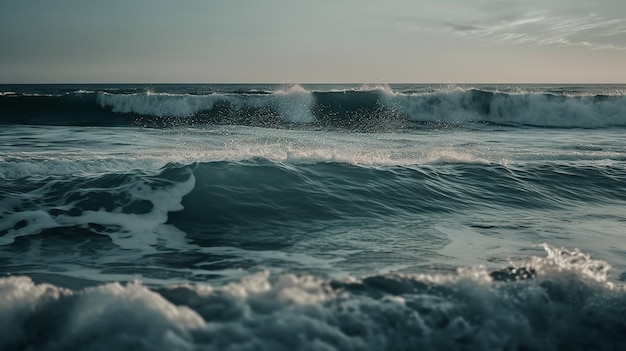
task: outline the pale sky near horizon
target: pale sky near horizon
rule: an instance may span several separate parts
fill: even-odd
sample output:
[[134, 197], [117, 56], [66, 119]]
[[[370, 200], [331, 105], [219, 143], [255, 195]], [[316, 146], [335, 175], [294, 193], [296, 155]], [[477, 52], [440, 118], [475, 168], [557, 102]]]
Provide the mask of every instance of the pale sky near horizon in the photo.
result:
[[626, 1], [622, 0], [357, 0], [320, 0], [316, 1], [282, 0], [118, 0], [96, 1], [72, 0], [0, 0], [0, 83], [75, 83], [172, 82], [223, 83], [238, 82], [315, 83], [355, 82], [384, 83], [405, 82], [428, 83], [626, 83]]

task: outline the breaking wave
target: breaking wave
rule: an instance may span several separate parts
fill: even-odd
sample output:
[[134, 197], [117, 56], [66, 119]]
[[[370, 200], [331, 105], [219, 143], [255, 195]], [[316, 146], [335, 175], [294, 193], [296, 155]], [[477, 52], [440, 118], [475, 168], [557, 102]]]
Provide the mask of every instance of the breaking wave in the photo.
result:
[[251, 89], [240, 91], [180, 92], [173, 88], [168, 92], [102, 90], [98, 91], [80, 90], [59, 95], [7, 93], [0, 96], [0, 123], [68, 125], [132, 125], [165, 127], [175, 125], [206, 124], [233, 124], [288, 127], [294, 125], [309, 125], [325, 128], [342, 128], [363, 130], [400, 129], [435, 123], [484, 123], [549, 127], [563, 127], [596, 128], [618, 126], [626, 126], [626, 97], [622, 94], [571, 94], [548, 92], [502, 92], [472, 88], [462, 89], [435, 89], [416, 92], [410, 91], [397, 92], [386, 86], [366, 86], [348, 89], [308, 90], [298, 84], [288, 88], [270, 91]]
[[363, 278], [326, 279], [305, 275], [259, 273], [219, 286], [202, 283], [174, 285], [151, 288], [139, 282], [113, 283], [70, 289], [47, 283], [37, 283], [25, 276], [0, 278], [0, 347], [4, 349], [60, 350], [65, 349], [97, 350], [106, 349], [169, 350], [415, 350], [618, 350], [626, 347], [623, 331], [626, 327], [626, 294], [623, 287], [606, 282], [610, 266], [583, 253], [545, 245], [548, 257], [536, 257], [516, 265], [492, 272], [480, 267], [460, 268], [456, 274], [397, 274], [375, 275]]

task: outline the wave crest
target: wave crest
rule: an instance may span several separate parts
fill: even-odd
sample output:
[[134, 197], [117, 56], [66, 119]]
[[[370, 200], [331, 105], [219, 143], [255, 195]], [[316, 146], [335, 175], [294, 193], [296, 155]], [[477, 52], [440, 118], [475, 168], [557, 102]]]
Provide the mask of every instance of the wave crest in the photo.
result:
[[422, 127], [428, 125], [482, 122], [511, 125], [576, 128], [600, 128], [626, 125], [626, 96], [622, 94], [557, 94], [544, 91], [517, 92], [513, 90], [502, 92], [469, 88], [450, 87], [423, 89], [416, 91], [396, 91], [385, 85], [355, 87], [325, 90], [309, 90], [299, 84], [285, 88], [280, 88], [270, 91], [252, 89], [241, 91], [217, 91], [196, 93], [158, 92], [98, 91], [80, 90], [61, 95], [6, 94], [0, 96], [0, 123], [79, 125], [107, 125], [134, 124], [167, 126], [184, 124], [237, 124], [261, 126], [289, 126], [295, 124], [305, 124], [317, 127], [371, 131]]

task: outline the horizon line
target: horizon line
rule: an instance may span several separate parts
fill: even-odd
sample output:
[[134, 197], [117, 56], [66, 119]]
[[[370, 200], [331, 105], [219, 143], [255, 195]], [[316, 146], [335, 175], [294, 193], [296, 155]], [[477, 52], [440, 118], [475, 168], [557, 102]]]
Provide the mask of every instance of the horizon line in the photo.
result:
[[615, 82], [0, 82], [0, 85], [360, 85], [398, 85], [403, 84], [426, 85], [469, 85], [473, 84], [478, 85], [626, 85], [626, 82], [617, 83]]

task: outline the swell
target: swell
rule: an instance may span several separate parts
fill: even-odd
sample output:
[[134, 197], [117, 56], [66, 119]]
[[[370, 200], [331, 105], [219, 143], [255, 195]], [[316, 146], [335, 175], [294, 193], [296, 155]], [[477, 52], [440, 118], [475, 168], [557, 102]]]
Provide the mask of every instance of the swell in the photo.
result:
[[263, 232], [263, 228], [280, 228], [341, 221], [361, 221], [365, 219], [403, 220], [436, 214], [470, 213], [505, 213], [509, 210], [522, 211], [545, 211], [597, 204], [622, 205], [626, 200], [626, 173], [623, 166], [530, 165], [513, 169], [493, 164], [459, 164], [416, 167], [366, 167], [337, 163], [291, 164], [277, 163], [262, 158], [238, 162], [213, 162], [184, 165], [170, 164], [155, 174], [137, 171], [99, 175], [31, 177], [16, 179], [4, 179], [0, 187], [0, 243], [8, 245], [21, 236], [37, 234], [53, 228], [72, 227], [110, 236], [117, 245], [124, 247], [177, 246], [187, 232], [189, 238], [202, 241], [217, 233], [236, 233], [233, 238], [226, 238], [225, 245], [248, 240], [239, 233]]
[[487, 123], [544, 127], [599, 128], [626, 125], [626, 97], [622, 95], [574, 95], [547, 93], [505, 93], [475, 89], [410, 93], [400, 93], [384, 89], [325, 91], [308, 91], [298, 85], [285, 90], [265, 91], [214, 91], [202, 94], [171, 92], [121, 92], [115, 91], [75, 92], [59, 95], [43, 95], [11, 94], [0, 96], [0, 123], [11, 124], [73, 125], [82, 126], [139, 126], [162, 127], [204, 124], [230, 124], [275, 127], [313, 126], [319, 128], [335, 128], [355, 130], [399, 130], [439, 124]]
[[196, 186], [182, 201], [183, 211], [169, 214], [168, 222], [187, 232], [212, 234], [227, 231], [245, 232], [250, 229], [281, 227], [288, 225], [298, 226], [308, 223], [340, 221], [357, 221], [365, 219], [402, 220], [438, 214], [495, 212], [569, 209], [573, 206], [588, 206], [592, 204], [620, 204], [626, 201], [624, 186], [626, 180], [623, 167], [595, 167], [552, 165], [530, 166], [515, 170], [497, 165], [458, 164], [429, 167], [396, 167], [372, 168], [334, 163], [320, 163], [304, 165], [284, 165], [261, 159], [234, 163], [230, 162], [200, 163], [193, 166]]

